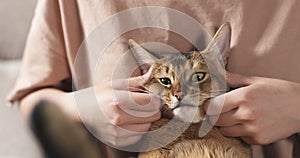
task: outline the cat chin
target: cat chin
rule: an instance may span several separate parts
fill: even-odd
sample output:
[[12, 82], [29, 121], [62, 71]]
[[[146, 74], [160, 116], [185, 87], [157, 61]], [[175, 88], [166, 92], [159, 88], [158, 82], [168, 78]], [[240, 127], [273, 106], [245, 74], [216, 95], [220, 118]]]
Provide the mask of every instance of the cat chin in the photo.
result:
[[171, 96], [171, 103], [169, 104], [168, 105], [170, 109], [174, 109], [178, 107], [180, 103], [178, 99], [177, 98], [173, 96], [172, 98]]
[[179, 107], [173, 110], [173, 112], [175, 116], [175, 118], [185, 122], [196, 123], [197, 123], [201, 122], [204, 118], [204, 113], [198, 108], [200, 107], [189, 107], [185, 106], [183, 107]]

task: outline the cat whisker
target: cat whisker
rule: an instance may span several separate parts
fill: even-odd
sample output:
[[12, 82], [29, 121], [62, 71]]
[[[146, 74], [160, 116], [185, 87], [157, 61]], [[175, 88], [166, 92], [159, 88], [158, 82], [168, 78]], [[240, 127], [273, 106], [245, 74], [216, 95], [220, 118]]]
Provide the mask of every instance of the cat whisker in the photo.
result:
[[174, 107], [169, 109], [173, 110], [181, 106], [180, 105], [180, 104], [179, 104]]
[[150, 91], [146, 89], [144, 89], [133, 87], [128, 88], [133, 92], [146, 93], [147, 93], [151, 95], [161, 99], [161, 103], [162, 105], [166, 104], [164, 100], [163, 96], [161, 96]]
[[138, 88], [134, 87], [129, 87], [128, 89], [133, 92], [138, 92], [149, 93], [151, 92], [145, 89]]

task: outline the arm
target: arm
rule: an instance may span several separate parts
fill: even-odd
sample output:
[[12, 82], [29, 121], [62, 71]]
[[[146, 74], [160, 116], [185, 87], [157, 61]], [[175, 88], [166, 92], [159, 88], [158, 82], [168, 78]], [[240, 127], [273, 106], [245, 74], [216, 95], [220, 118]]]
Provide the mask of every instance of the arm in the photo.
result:
[[[92, 115], [86, 116], [87, 120], [82, 120], [97, 129], [98, 134], [107, 142], [113, 145], [120, 146], [124, 146], [135, 143], [140, 138], [143, 133], [149, 129], [151, 122], [160, 118], [160, 114], [159, 110], [160, 100], [145, 93], [139, 93], [134, 91], [130, 91], [127, 83], [133, 83], [129, 86], [141, 86], [140, 83], [145, 83], [145, 78], [142, 76], [123, 80], [123, 84], [115, 87], [111, 87], [111, 82], [102, 81], [96, 86], [74, 92], [64, 92], [57, 89], [43, 88], [56, 85], [66, 78], [71, 78], [71, 74], [69, 64], [74, 62], [70, 56], [75, 54], [80, 46], [83, 36], [81, 31], [74, 31], [73, 28], [80, 28], [80, 20], [75, 17], [71, 17], [72, 21], [67, 21], [70, 26], [73, 24], [72, 31], [63, 29], [62, 20], [68, 20], [62, 15], [73, 15], [71, 11], [66, 13], [61, 13], [64, 9], [61, 2], [54, 0], [48, 1], [39, 1], [36, 12], [28, 38], [26, 48], [24, 55], [22, 68], [18, 83], [13, 93], [9, 98], [11, 102], [20, 100], [20, 107], [24, 117], [28, 120], [33, 109], [37, 102], [41, 100], [50, 101], [57, 105], [70, 117], [78, 121], [82, 121], [79, 117], [77, 110], [78, 108]], [[90, 103], [89, 99], [82, 99], [83, 105], [75, 105], [74, 98], [74, 94], [88, 91], [96, 94], [98, 101]], [[102, 74], [111, 74], [112, 68], [111, 56], [107, 56], [109, 68], [103, 69]], [[119, 98], [115, 99], [113, 92], [120, 94]], [[65, 3], [76, 5], [72, 0]], [[128, 98], [128, 93], [133, 98], [136, 102], [132, 102], [132, 98]], [[137, 134], [130, 131], [141, 132]], [[75, 15], [78, 13], [73, 10]], [[73, 48], [74, 50], [66, 49]], [[36, 91], [33, 90], [40, 89]]]
[[[96, 132], [97, 136], [100, 136], [101, 140], [115, 146], [126, 146], [137, 142], [141, 138], [144, 133], [142, 132], [147, 132], [152, 122], [160, 118], [161, 115], [159, 110], [160, 106], [160, 99], [150, 94], [136, 92], [137, 89], [143, 88], [148, 79], [150, 72], [142, 76], [134, 77], [127, 79], [121, 79], [119, 80], [103, 82], [96, 86], [74, 92], [69, 93], [54, 89], [44, 89], [31, 93], [21, 101], [21, 108], [22, 112], [27, 119], [29, 119], [31, 111], [38, 102], [42, 100], [51, 101], [57, 105], [69, 116], [77, 121], [81, 121], [88, 124], [89, 126], [93, 127]], [[73, 101], [75, 93], [82, 94], [81, 96], [77, 95], [84, 105], [77, 104]], [[97, 100], [94, 102], [88, 97], [95, 94]], [[80, 118], [78, 114], [78, 113], [80, 113]]]

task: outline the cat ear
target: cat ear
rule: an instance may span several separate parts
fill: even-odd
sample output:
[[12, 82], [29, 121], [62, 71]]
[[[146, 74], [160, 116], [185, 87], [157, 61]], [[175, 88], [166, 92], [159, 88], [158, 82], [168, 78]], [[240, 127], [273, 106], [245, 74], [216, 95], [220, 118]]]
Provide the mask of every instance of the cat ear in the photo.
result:
[[207, 47], [204, 51], [204, 52], [209, 53], [213, 51], [216, 51], [216, 45], [218, 50], [221, 54], [223, 59], [223, 61], [226, 66], [229, 55], [230, 44], [231, 34], [231, 27], [229, 22], [223, 24], [218, 30], [210, 42]]
[[[128, 40], [128, 41], [130, 49], [131, 49], [131, 51], [137, 62], [141, 67], [146, 64], [148, 65], [153, 63], [159, 60], [157, 59], [159, 58], [157, 58], [151, 54], [140, 45], [133, 40], [131, 39]], [[147, 66], [148, 68], [150, 67], [148, 66]]]

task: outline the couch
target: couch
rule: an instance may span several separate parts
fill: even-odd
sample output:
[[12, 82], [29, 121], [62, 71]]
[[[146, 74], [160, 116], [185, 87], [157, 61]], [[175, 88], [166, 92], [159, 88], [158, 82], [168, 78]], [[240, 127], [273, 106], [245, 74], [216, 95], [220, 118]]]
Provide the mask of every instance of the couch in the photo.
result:
[[0, 27], [0, 76], [0, 125], [1, 125], [0, 132], [0, 158], [42, 158], [42, 153], [29, 128], [29, 127], [20, 114], [18, 107], [7, 107], [5, 100], [7, 93], [12, 89], [20, 68], [21, 64], [22, 53], [25, 45], [26, 39], [30, 26], [32, 17], [34, 14], [34, 10], [37, 0], [21, 1], [23, 0], [0, 0], [0, 20], [1, 18]]

